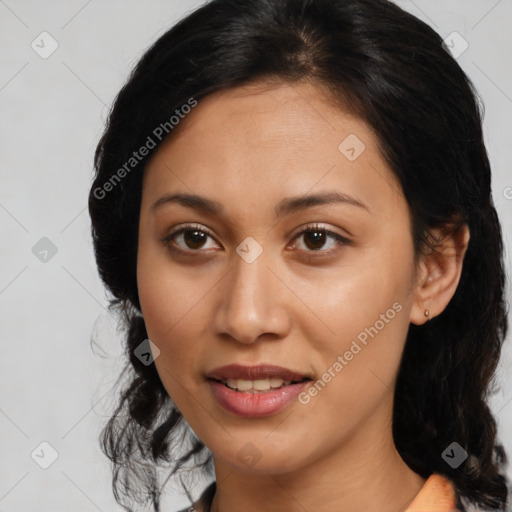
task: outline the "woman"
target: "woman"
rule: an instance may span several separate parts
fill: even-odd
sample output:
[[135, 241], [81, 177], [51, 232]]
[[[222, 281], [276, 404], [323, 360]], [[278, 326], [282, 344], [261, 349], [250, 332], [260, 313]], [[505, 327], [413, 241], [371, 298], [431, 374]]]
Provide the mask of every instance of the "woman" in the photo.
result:
[[182, 476], [187, 462], [196, 462], [216, 478], [192, 509], [217, 511], [448, 511], [474, 508], [505, 509], [509, 492], [503, 470], [506, 460], [486, 398], [507, 329], [501, 230], [491, 196], [489, 161], [483, 141], [479, 103], [471, 82], [430, 27], [386, 0], [213, 0], [196, 10], [158, 39], [142, 58], [117, 97], [95, 155], [96, 178], [91, 188], [89, 205], [96, 258], [101, 277], [112, 295], [111, 306], [124, 313], [129, 377], [118, 407], [102, 433], [103, 450], [114, 463], [114, 492], [119, 504], [150, 502], [158, 512], [163, 488], [158, 468], [168, 462], [167, 476]]

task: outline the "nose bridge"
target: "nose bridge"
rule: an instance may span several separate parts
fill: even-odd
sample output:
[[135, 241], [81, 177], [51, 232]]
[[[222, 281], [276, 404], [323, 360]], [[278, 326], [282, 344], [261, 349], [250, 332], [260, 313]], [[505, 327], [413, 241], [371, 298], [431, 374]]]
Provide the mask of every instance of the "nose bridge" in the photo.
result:
[[237, 247], [237, 253], [233, 255], [233, 261], [231, 270], [225, 280], [225, 286], [222, 292], [221, 301], [215, 319], [217, 333], [226, 333], [239, 341], [249, 343], [255, 340], [263, 333], [283, 334], [287, 327], [287, 316], [283, 308], [283, 303], [280, 299], [282, 291], [279, 286], [278, 280], [267, 266], [270, 262], [270, 252], [262, 251], [260, 245], [256, 246], [253, 240], [246, 240]]

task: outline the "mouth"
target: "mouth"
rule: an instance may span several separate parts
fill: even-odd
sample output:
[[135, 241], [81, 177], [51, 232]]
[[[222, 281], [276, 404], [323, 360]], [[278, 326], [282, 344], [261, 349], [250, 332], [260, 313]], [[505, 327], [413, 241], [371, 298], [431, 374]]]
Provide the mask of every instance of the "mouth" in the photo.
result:
[[267, 393], [308, 381], [313, 379], [310, 376], [296, 372], [284, 367], [271, 365], [246, 366], [235, 364], [221, 367], [212, 371], [207, 374], [207, 379], [219, 383], [232, 390], [241, 393], [252, 394]]
[[205, 376], [210, 385], [212, 395], [221, 409], [231, 415], [248, 419], [268, 417], [281, 412], [293, 404], [304, 389], [311, 383], [313, 375], [295, 371], [279, 366], [263, 364], [256, 366], [247, 366], [236, 364], [216, 368]]

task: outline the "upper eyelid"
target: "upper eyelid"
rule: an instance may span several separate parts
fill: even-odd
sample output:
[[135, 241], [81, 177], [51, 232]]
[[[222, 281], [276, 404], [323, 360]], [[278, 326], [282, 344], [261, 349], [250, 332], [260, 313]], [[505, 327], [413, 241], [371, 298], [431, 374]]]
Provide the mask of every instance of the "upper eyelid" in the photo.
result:
[[325, 233], [336, 235], [343, 238], [347, 238], [346, 236], [339, 233], [333, 229], [328, 226], [323, 224], [320, 222], [313, 222], [302, 226], [295, 231], [292, 232], [291, 236], [295, 237], [309, 230], [316, 229], [327, 232]]
[[203, 225], [190, 223], [186, 223], [179, 226], [169, 232], [164, 238], [168, 238], [184, 231], [197, 229], [195, 230], [204, 232], [213, 238], [215, 238], [213, 235], [211, 230]]

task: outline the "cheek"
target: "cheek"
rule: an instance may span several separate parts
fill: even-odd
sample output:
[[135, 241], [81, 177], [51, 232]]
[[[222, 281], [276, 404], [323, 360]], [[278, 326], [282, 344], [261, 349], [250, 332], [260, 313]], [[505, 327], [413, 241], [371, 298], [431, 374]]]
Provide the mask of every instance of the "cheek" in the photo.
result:
[[[397, 245], [393, 248], [389, 242], [382, 241], [380, 247], [368, 247], [363, 250], [354, 248], [344, 261], [342, 266], [326, 274], [312, 286], [311, 281], [303, 282], [303, 288], [298, 290], [298, 294], [304, 297], [304, 302], [312, 305], [311, 309], [316, 317], [315, 322], [310, 322], [311, 330], [307, 333], [310, 339], [318, 338], [318, 333], [322, 332], [327, 344], [338, 350], [343, 349], [346, 344], [377, 322], [380, 333], [393, 331], [394, 335], [407, 329], [408, 323], [406, 311], [411, 300], [410, 291], [413, 255], [407, 248], [399, 249]], [[308, 324], [302, 326], [307, 329]]]
[[175, 387], [173, 377], [180, 377], [180, 381], [185, 372], [193, 363], [195, 355], [194, 351], [197, 346], [189, 341], [197, 338], [197, 330], [201, 327], [197, 317], [202, 315], [201, 298], [205, 292], [205, 284], [200, 285], [189, 279], [165, 258], [148, 248], [143, 248], [138, 252], [137, 277], [139, 299], [149, 339], [159, 347], [160, 354], [155, 360], [156, 367], [166, 388], [170, 392]]
[[318, 357], [317, 369], [325, 371], [323, 381], [330, 381], [325, 389], [320, 386], [324, 398], [341, 406], [360, 408], [362, 403], [369, 407], [383, 394], [393, 387], [409, 326], [410, 297], [409, 292], [412, 267], [412, 253], [406, 250], [399, 254], [389, 246], [360, 255], [335, 278], [325, 279], [324, 286], [316, 288], [318, 296], [310, 299], [320, 306], [316, 311], [322, 322], [302, 323], [307, 338], [314, 341], [313, 346]]
[[140, 304], [149, 335], [153, 336], [155, 340], [163, 344], [167, 344], [175, 338], [175, 333], [187, 325], [187, 316], [197, 314], [197, 305], [208, 287], [211, 279], [206, 275], [202, 276], [192, 269], [184, 269], [174, 263], [165, 251], [151, 242], [140, 243], [137, 261], [137, 281]]
[[187, 414], [190, 401], [190, 395], [188, 390], [193, 389], [196, 384], [194, 374], [190, 371], [194, 366], [199, 354], [197, 344], [192, 343], [194, 339], [198, 339], [198, 335], [194, 330], [198, 328], [198, 323], [193, 321], [193, 316], [200, 313], [196, 304], [198, 300], [191, 291], [185, 292], [178, 277], [173, 275], [163, 275], [157, 271], [157, 266], [153, 265], [147, 268], [140, 266], [139, 297], [149, 339], [159, 348], [160, 352], [154, 362], [161, 381], [168, 394], [181, 412]]
[[392, 302], [385, 297], [367, 296], [363, 294], [356, 297], [366, 299], [366, 307], [361, 307], [355, 298], [343, 306], [342, 311], [335, 316], [333, 311], [331, 325], [336, 334], [314, 339], [315, 343], [310, 345], [317, 357], [315, 366], [319, 374], [313, 386], [300, 398], [301, 406], [301, 421], [312, 423], [312, 428], [318, 431], [320, 436], [326, 438], [350, 436], [368, 420], [382, 404], [391, 402], [397, 374], [408, 326], [406, 309], [398, 301]]

